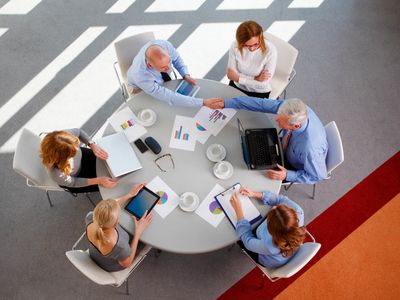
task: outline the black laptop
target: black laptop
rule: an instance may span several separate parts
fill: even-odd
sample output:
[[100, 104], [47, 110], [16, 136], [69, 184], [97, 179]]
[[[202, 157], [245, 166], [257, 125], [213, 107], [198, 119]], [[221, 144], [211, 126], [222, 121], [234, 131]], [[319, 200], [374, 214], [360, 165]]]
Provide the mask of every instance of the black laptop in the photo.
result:
[[276, 167], [276, 164], [284, 165], [281, 145], [276, 128], [247, 129], [244, 128], [238, 117], [238, 126], [241, 142], [244, 160], [249, 169], [271, 169]]

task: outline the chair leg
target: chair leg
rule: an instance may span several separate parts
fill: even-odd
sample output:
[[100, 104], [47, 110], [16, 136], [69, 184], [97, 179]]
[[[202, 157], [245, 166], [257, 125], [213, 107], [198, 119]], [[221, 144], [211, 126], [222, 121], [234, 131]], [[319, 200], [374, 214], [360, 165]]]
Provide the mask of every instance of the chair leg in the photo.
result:
[[46, 190], [46, 194], [50, 207], [53, 207], [54, 206], [52, 202], [51, 201], [50, 197], [49, 192], [50, 191]]
[[284, 96], [283, 99], [286, 99], [286, 88], [283, 93]]
[[91, 198], [90, 199], [89, 193], [85, 193], [86, 196], [93, 206], [94, 208], [96, 205]]
[[261, 285], [260, 289], [263, 289], [264, 287], [264, 281], [265, 275], [266, 274], [262, 273], [261, 281]]
[[126, 290], [126, 295], [130, 295], [129, 291], [128, 278], [125, 282]]
[[314, 201], [315, 197], [316, 189], [316, 184], [313, 184], [313, 190], [312, 197], [311, 197]]
[[288, 185], [284, 185], [285, 192], [286, 191], [290, 189], [290, 188], [293, 184], [293, 182], [292, 182]]

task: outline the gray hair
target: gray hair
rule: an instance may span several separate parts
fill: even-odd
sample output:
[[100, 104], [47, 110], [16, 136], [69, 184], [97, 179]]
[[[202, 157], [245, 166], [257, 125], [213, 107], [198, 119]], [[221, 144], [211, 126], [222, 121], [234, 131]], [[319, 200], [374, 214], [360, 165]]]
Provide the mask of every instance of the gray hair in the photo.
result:
[[279, 108], [278, 113], [286, 116], [290, 119], [288, 120], [291, 125], [300, 124], [298, 123], [302, 124], [307, 118], [307, 107], [302, 101], [302, 100], [295, 98], [291, 99], [288, 99], [283, 102]]

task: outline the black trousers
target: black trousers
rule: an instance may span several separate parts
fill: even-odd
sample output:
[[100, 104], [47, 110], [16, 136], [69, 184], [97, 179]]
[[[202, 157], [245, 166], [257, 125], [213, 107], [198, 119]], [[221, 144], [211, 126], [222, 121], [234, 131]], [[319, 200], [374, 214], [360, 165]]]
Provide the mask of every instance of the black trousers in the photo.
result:
[[[81, 147], [82, 155], [80, 172], [79, 173], [75, 175], [75, 177], [88, 178], [95, 178], [97, 177], [96, 170], [96, 157], [91, 149]], [[99, 189], [98, 185], [90, 185], [92, 186], [79, 187], [75, 188], [71, 187], [61, 186], [63, 188], [68, 190], [73, 193], [81, 193], [94, 192], [99, 191]]]
[[229, 85], [241, 91], [247, 95], [252, 97], [263, 98], [269, 98], [270, 92], [264, 93], [250, 92], [242, 89], [236, 86], [232, 80], [230, 80]]

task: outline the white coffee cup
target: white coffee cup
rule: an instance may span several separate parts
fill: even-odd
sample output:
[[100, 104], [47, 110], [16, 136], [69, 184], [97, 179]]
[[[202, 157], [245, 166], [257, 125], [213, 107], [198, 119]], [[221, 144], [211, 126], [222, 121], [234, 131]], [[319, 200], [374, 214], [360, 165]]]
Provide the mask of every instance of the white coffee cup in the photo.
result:
[[139, 113], [139, 117], [141, 120], [146, 122], [151, 120], [152, 119], [152, 115], [150, 111], [148, 110], [143, 110]]
[[222, 148], [222, 146], [218, 144], [216, 144], [211, 150], [211, 154], [215, 157], [217, 158], [220, 157], [223, 151]]
[[183, 206], [187, 207], [191, 207], [193, 206], [195, 202], [195, 198], [194, 196], [190, 194], [186, 194], [183, 198], [182, 196], [182, 202]]
[[222, 175], [224, 175], [228, 173], [229, 171], [229, 166], [227, 164], [223, 163], [217, 163], [216, 170], [217, 174]]

